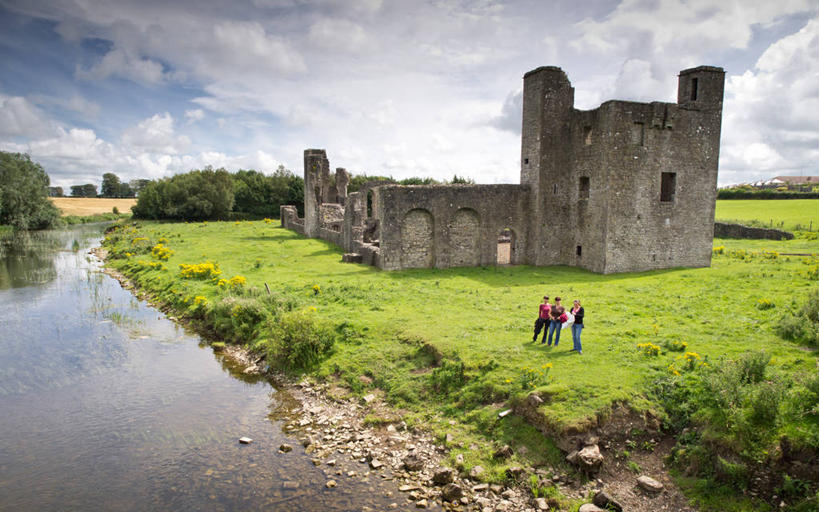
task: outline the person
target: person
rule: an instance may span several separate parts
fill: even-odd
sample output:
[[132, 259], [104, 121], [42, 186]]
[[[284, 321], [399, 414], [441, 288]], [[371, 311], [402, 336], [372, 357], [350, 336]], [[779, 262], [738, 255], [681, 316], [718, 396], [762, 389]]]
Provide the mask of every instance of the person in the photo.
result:
[[543, 328], [543, 339], [541, 343], [544, 343], [548, 329], [548, 324], [550, 320], [549, 314], [551, 306], [548, 301], [549, 297], [544, 295], [543, 301], [539, 306], [539, 312], [534, 327], [534, 331], [533, 342], [536, 342], [538, 335]]
[[552, 345], [553, 334], [556, 332], [556, 336], [554, 338], [554, 347], [558, 346], [562, 324], [567, 320], [567, 316], [565, 314], [565, 309], [561, 304], [561, 297], [555, 297], [555, 304], [550, 309], [550, 320], [548, 338], [548, 346]]
[[571, 330], [573, 339], [573, 351], [576, 351], [582, 355], [581, 334], [583, 327], [584, 309], [579, 300], [575, 299], [573, 302], [573, 306], [571, 312], [574, 316], [574, 322], [571, 326]]

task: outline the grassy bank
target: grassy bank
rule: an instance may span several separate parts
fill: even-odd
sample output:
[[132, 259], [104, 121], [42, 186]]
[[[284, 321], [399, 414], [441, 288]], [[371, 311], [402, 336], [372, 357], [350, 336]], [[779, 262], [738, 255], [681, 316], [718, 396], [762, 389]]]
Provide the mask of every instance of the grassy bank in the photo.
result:
[[[479, 463], [489, 469], [488, 479], [501, 479], [508, 464], [562, 465], [562, 454], [533, 427], [514, 415], [500, 422], [496, 414], [534, 391], [545, 399], [538, 411], [555, 433], [589, 427], [619, 403], [666, 418], [664, 399], [688, 400], [674, 394], [707, 369], [741, 358], [750, 351], [764, 350], [771, 358], [766, 371], [801, 393], [802, 376], [815, 374], [816, 355], [797, 343], [784, 340], [777, 334], [781, 315], [799, 305], [816, 286], [816, 274], [802, 257], [784, 257], [772, 252], [819, 252], [819, 242], [803, 239], [779, 242], [756, 242], [749, 254], [741, 241], [714, 241], [723, 247], [710, 268], [670, 270], [606, 276], [566, 267], [499, 267], [383, 272], [368, 266], [340, 263], [340, 251], [329, 243], [304, 238], [280, 228], [278, 221], [182, 224], [142, 224], [137, 228], [125, 227], [108, 235], [109, 263], [174, 308], [226, 340], [245, 343], [268, 353], [271, 364], [288, 361], [290, 367], [306, 367], [317, 376], [341, 379], [353, 392], [382, 394], [408, 422], [419, 422], [452, 434], [452, 456], [464, 455], [466, 468]], [[586, 310], [582, 355], [571, 352], [571, 333], [562, 333], [560, 346], [551, 349], [530, 340], [538, 303], [543, 294], [581, 299]], [[782, 414], [765, 427], [777, 436], [788, 434], [794, 443], [807, 446], [817, 442], [816, 416], [795, 417]], [[502, 442], [527, 447], [527, 453], [502, 462], [492, 460], [492, 450]], [[696, 353], [697, 365], [687, 372], [685, 352]], [[738, 433], [725, 431], [715, 437], [728, 444]], [[658, 347], [658, 354], [640, 347], [648, 342]], [[657, 382], [671, 385], [658, 395]], [[391, 418], [370, 418], [375, 423]]]
[[810, 230], [819, 231], [819, 199], [794, 199], [790, 200], [778, 199], [771, 200], [721, 200], [717, 201], [715, 218], [724, 222], [735, 222], [757, 227], [770, 227], [792, 231]]

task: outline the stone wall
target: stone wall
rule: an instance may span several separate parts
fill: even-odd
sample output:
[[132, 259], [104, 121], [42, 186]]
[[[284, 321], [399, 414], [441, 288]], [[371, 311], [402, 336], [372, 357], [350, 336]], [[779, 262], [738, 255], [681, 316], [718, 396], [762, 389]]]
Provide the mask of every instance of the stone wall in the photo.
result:
[[734, 224], [715, 222], [714, 227], [714, 238], [754, 239], [785, 240], [790, 240], [795, 237], [792, 233], [775, 229], [761, 228], [754, 228], [738, 224]]
[[380, 267], [386, 269], [425, 267], [446, 268], [456, 266], [494, 265], [497, 261], [499, 236], [506, 227], [514, 233], [513, 263], [525, 263], [529, 201], [529, 187], [514, 185], [451, 185], [417, 186], [386, 185], [377, 188], [378, 194], [376, 217], [380, 224]]

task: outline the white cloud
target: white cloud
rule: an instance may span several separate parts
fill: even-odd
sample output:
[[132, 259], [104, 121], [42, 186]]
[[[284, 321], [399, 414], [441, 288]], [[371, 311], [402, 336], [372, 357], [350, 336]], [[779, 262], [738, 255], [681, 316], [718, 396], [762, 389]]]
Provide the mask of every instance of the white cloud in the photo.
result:
[[56, 127], [38, 107], [23, 97], [11, 97], [0, 94], [0, 136], [35, 138], [47, 136], [53, 133]]
[[162, 153], [174, 155], [184, 152], [190, 144], [190, 139], [184, 135], [176, 135], [174, 128], [174, 118], [167, 112], [163, 114], [156, 114], [125, 131], [122, 137], [122, 142], [125, 146], [145, 151], [151, 153]]
[[140, 58], [122, 49], [113, 49], [104, 55], [101, 60], [87, 69], [77, 68], [75, 73], [78, 78], [86, 80], [101, 80], [111, 76], [115, 76], [131, 80], [144, 85], [156, 85], [166, 80], [166, 74], [161, 63], [147, 58]]
[[333, 19], [323, 18], [314, 23], [309, 29], [308, 38], [310, 42], [316, 46], [325, 50], [335, 51], [358, 52], [367, 49], [371, 43], [364, 30], [361, 26], [351, 21], [342, 19]]
[[191, 109], [185, 111], [185, 116], [189, 123], [197, 122], [205, 118], [205, 112], [201, 109]]

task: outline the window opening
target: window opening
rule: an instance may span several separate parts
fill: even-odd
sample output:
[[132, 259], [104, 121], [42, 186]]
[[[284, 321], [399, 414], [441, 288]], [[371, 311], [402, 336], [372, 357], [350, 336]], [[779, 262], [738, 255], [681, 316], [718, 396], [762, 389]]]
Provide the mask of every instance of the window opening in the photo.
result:
[[582, 256], [582, 247], [581, 245], [577, 245], [576, 248], [576, 254], [578, 257]]
[[366, 214], [368, 218], [372, 218], [373, 214], [373, 195], [372, 191], [367, 191], [367, 195]]
[[698, 99], [698, 78], [692, 78], [691, 85], [691, 94], [690, 98], [693, 102], [694, 101]]
[[635, 122], [632, 126], [632, 143], [635, 145], [643, 146], [645, 133], [644, 128], [644, 123], [640, 122]]
[[558, 192], [558, 186], [559, 185], [555, 184], [553, 186], [553, 194], [557, 194]]
[[590, 192], [590, 177], [580, 177], [579, 182], [579, 199], [588, 199]]
[[508, 265], [514, 263], [514, 233], [510, 228], [505, 228], [499, 233], [497, 244], [497, 265]]
[[583, 130], [584, 130], [584, 141], [585, 145], [591, 145], [592, 127], [590, 126], [585, 126]]
[[673, 202], [675, 197], [676, 179], [676, 173], [670, 172], [662, 172], [661, 177], [661, 195], [660, 202]]
[[528, 158], [524, 158], [524, 164], [527, 164], [528, 166], [529, 160]]

